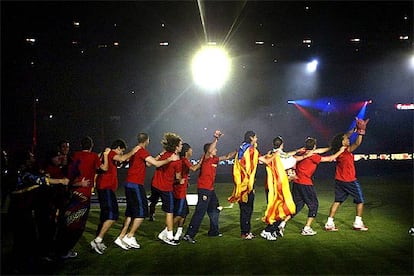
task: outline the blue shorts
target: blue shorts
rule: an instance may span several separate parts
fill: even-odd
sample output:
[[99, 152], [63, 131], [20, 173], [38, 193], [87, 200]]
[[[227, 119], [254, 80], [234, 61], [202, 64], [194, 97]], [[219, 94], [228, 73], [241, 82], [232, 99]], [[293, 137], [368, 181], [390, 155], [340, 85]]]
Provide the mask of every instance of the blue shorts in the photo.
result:
[[150, 203], [152, 206], [156, 206], [157, 202], [158, 203], [161, 196], [160, 195], [160, 191], [152, 186], [151, 187], [151, 194], [149, 198]]
[[162, 210], [167, 213], [174, 213], [174, 202], [173, 191], [162, 191], [154, 187], [152, 187], [152, 191], [153, 191], [159, 195], [161, 199], [162, 203]]
[[125, 214], [126, 217], [137, 218], [144, 218], [148, 217], [149, 212], [148, 211], [148, 202], [145, 190], [143, 185], [132, 183], [126, 183], [124, 187], [125, 187], [125, 193], [127, 205], [126, 207]]
[[100, 220], [103, 224], [106, 220], [112, 220], [116, 221], [118, 219], [119, 215], [118, 204], [117, 200], [116, 195], [113, 190], [109, 189], [97, 189], [97, 191], [100, 207]]
[[341, 203], [345, 201], [350, 194], [354, 199], [353, 202], [356, 204], [364, 203], [365, 201], [359, 182], [357, 180], [350, 182], [344, 182], [337, 180], [335, 180], [335, 202], [339, 202]]
[[175, 198], [174, 201], [174, 216], [179, 216], [183, 218], [185, 218], [189, 213], [189, 209], [188, 205], [187, 200], [186, 198], [180, 199]]
[[306, 204], [308, 207], [308, 217], [316, 217], [318, 210], [319, 204], [314, 186], [312, 185], [306, 185], [300, 184], [293, 182], [292, 193], [293, 199], [296, 206], [296, 214], [298, 214], [304, 206]]

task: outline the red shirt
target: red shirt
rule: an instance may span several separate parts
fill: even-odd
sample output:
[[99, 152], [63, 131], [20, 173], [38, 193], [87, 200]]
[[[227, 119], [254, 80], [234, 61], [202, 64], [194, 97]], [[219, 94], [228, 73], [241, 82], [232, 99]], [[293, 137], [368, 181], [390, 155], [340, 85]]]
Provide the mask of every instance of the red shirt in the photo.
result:
[[61, 167], [54, 165], [48, 164], [45, 170], [47, 174], [49, 174], [51, 178], [55, 178], [60, 179], [58, 178], [63, 178], [65, 177], [61, 168]]
[[83, 178], [90, 181], [90, 185], [87, 187], [83, 187], [75, 186], [74, 189], [85, 195], [90, 197], [91, 195], [92, 188], [94, 184], [96, 172], [99, 167], [100, 167], [101, 163], [100, 159], [97, 153], [86, 151], [78, 151], [73, 154], [73, 160], [69, 167], [69, 177], [72, 181], [72, 183], [80, 182]]
[[[176, 173], [181, 173], [182, 169], [182, 161], [180, 160], [176, 160], [178, 161], [173, 161], [166, 164], [156, 169], [152, 180], [152, 185], [156, 188], [161, 191], [173, 191], [174, 182], [177, 181], [175, 177]], [[161, 156], [160, 160], [164, 160], [170, 157], [173, 153], [171, 152], [166, 152]]]
[[116, 191], [118, 187], [118, 183], [117, 170], [116, 162], [113, 159], [116, 154], [117, 156], [117, 153], [113, 150], [112, 149], [108, 155], [108, 170], [98, 175], [96, 182], [97, 182], [97, 188], [100, 189], [110, 189], [114, 191]]
[[216, 169], [219, 162], [219, 157], [215, 156], [203, 160], [201, 165], [200, 172], [198, 179], [197, 184], [198, 189], [201, 189], [214, 190], [214, 185], [216, 174]]
[[182, 164], [182, 171], [181, 173], [183, 181], [183, 184], [175, 184], [174, 187], [174, 198], [179, 199], [181, 199], [186, 198], [187, 190], [188, 186], [189, 178], [190, 167], [192, 166], [190, 162], [187, 158], [183, 157], [181, 160]]
[[356, 174], [354, 162], [354, 157], [352, 153], [348, 151], [348, 147], [345, 151], [336, 158], [337, 165], [336, 166], [336, 170], [335, 179], [340, 181], [347, 182], [351, 182], [356, 180]]
[[146, 173], [146, 163], [145, 159], [151, 154], [144, 148], [141, 148], [130, 158], [129, 165], [130, 166], [127, 173], [126, 182], [129, 183], [133, 183], [141, 185], [144, 185]]
[[296, 173], [297, 179], [294, 180], [294, 182], [299, 184], [306, 185], [313, 185], [312, 178], [313, 175], [317, 167], [321, 160], [321, 156], [317, 154], [316, 154], [304, 159], [296, 164]]

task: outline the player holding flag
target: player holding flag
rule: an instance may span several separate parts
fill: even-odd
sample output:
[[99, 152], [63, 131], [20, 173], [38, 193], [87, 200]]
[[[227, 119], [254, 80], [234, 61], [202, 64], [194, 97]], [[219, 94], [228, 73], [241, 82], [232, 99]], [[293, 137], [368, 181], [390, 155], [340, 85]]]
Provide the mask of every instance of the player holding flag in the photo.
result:
[[232, 194], [228, 199], [230, 203], [238, 202], [240, 209], [240, 220], [241, 236], [243, 239], [250, 240], [255, 237], [251, 232], [251, 219], [253, 211], [255, 193], [254, 188], [255, 176], [259, 158], [259, 153], [257, 149], [257, 141], [258, 139], [254, 131], [249, 130], [245, 133], [243, 142], [240, 146], [235, 158], [233, 169], [234, 188]]

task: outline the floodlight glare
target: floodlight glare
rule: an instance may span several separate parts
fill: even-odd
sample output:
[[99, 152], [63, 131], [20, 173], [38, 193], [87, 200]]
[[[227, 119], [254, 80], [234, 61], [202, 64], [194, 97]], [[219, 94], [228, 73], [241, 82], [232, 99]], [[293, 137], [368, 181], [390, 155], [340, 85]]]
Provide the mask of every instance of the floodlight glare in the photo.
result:
[[316, 71], [318, 63], [318, 61], [317, 60], [313, 60], [313, 61], [308, 63], [307, 66], [307, 71], [311, 73]]
[[192, 61], [192, 72], [193, 78], [196, 84], [205, 89], [211, 91], [217, 91], [223, 86], [229, 75], [230, 71], [231, 64], [226, 52], [222, 48], [211, 46], [206, 46], [196, 53]]
[[411, 68], [413, 68], [414, 70], [414, 55], [412, 55], [410, 59], [410, 64]]

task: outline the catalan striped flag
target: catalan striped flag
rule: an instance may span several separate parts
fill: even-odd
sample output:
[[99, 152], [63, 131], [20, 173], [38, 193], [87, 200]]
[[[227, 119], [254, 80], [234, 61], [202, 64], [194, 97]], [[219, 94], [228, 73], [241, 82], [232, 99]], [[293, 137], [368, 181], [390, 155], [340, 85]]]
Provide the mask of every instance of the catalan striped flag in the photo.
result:
[[253, 189], [258, 161], [259, 153], [255, 146], [248, 143], [244, 142], [240, 147], [237, 154], [235, 158], [235, 162], [233, 168], [233, 172], [234, 188], [232, 194], [228, 199], [231, 203], [238, 202], [248, 202], [248, 195]]
[[286, 216], [295, 214], [296, 210], [295, 204], [292, 197], [289, 184], [288, 178], [280, 158], [279, 154], [275, 154], [271, 162], [267, 164], [266, 168], [267, 174], [267, 181], [269, 190], [268, 197], [268, 201], [267, 208], [265, 212], [265, 216], [261, 219], [268, 224], [272, 224], [276, 221], [283, 220]]

